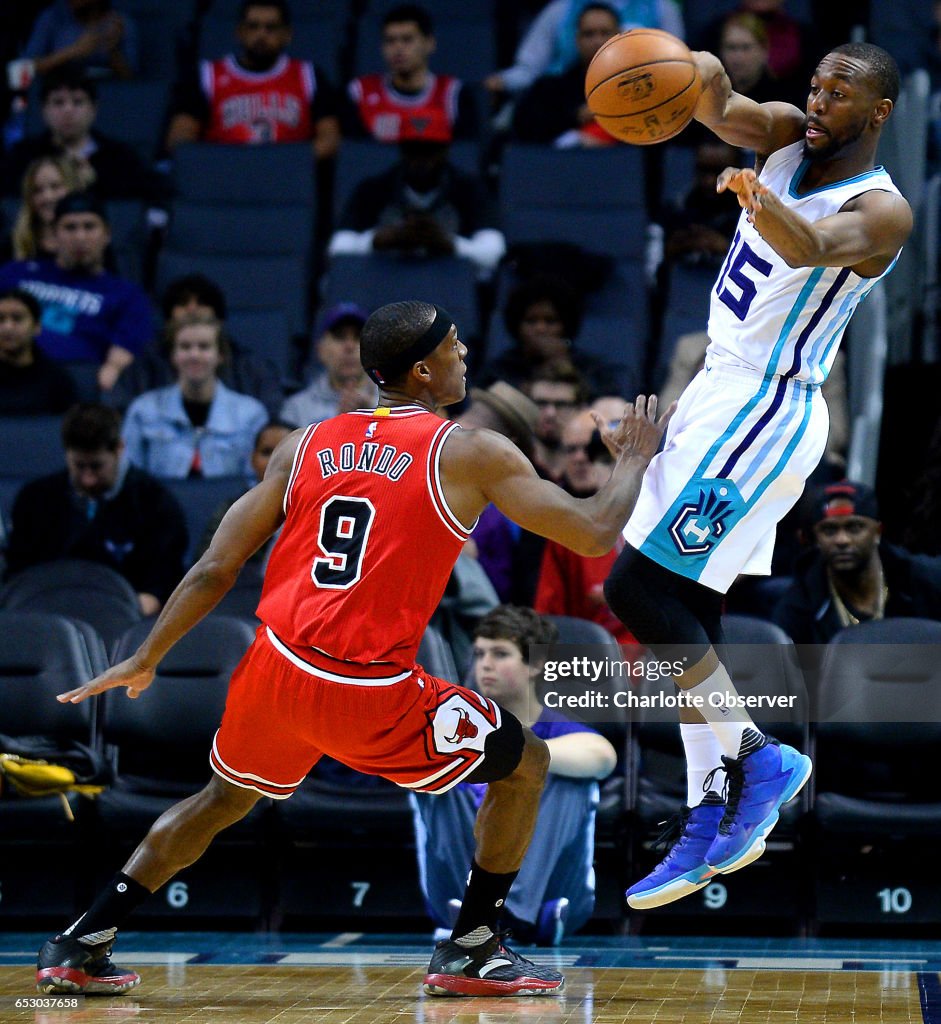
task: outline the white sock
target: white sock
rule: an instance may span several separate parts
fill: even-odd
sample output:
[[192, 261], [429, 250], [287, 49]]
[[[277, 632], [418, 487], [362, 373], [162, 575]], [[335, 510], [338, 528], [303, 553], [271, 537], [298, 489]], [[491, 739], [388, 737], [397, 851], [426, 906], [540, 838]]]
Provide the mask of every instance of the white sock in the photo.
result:
[[683, 692], [697, 699], [696, 708], [707, 721], [720, 745], [725, 756], [736, 758], [740, 755], [743, 733], [747, 730], [756, 733], [759, 740], [764, 736], [755, 726], [744, 708], [729, 705], [728, 698], [733, 700], [739, 696], [725, 667], [719, 662], [717, 668], [704, 680]]
[[[681, 723], [680, 730], [686, 759], [687, 773], [687, 805], [691, 808], [699, 805], [705, 794], [705, 783], [710, 772], [722, 766], [721, 757], [723, 750], [710, 725], [706, 723], [691, 724]], [[724, 775], [719, 785], [711, 787], [721, 793], [721, 784], [724, 780]]]

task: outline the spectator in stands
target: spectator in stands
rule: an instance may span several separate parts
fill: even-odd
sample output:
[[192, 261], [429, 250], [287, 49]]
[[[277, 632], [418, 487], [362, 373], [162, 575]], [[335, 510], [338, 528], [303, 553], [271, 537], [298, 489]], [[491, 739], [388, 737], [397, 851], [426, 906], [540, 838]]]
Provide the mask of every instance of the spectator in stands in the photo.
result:
[[576, 36], [577, 57], [562, 73], [541, 76], [522, 94], [515, 107], [513, 119], [513, 132], [516, 138], [525, 142], [553, 144], [558, 148], [593, 147], [615, 144], [615, 140], [595, 120], [585, 100], [585, 75], [588, 66], [600, 46], [620, 30], [617, 10], [609, 4], [592, 2], [583, 8], [578, 18]]
[[22, 202], [13, 227], [10, 247], [4, 257], [19, 260], [54, 259], [56, 254], [54, 216], [56, 203], [67, 194], [80, 189], [80, 180], [75, 166], [69, 158], [60, 156], [48, 156], [38, 158], [28, 165], [22, 181]]
[[105, 252], [111, 238], [104, 208], [96, 198], [85, 192], [74, 192], [61, 199], [55, 207], [55, 238], [57, 253], [54, 261], [17, 261], [0, 268], [0, 288], [21, 287], [37, 297], [43, 309], [43, 329], [37, 342], [51, 358], [61, 362], [93, 362], [99, 364], [96, 383], [102, 392], [110, 391], [121, 372], [147, 343], [152, 333], [152, 315], [148, 298], [138, 286], [104, 270]]
[[[232, 390], [258, 399], [266, 408], [271, 418], [277, 416], [284, 399], [279, 370], [268, 360], [240, 344], [227, 333], [229, 357], [218, 370], [219, 380]], [[225, 323], [227, 316], [227, 302], [221, 288], [207, 276], [196, 273], [176, 278], [168, 284], [161, 297], [161, 310], [165, 326], [189, 315], [200, 313]], [[133, 399], [147, 391], [169, 386], [176, 378], [167, 343], [167, 335], [164, 331], [157, 341], [146, 348], [128, 369], [123, 372], [108, 398], [108, 403], [124, 411]]]
[[458, 79], [448, 75], [432, 73], [428, 62], [436, 47], [432, 18], [426, 9], [416, 4], [404, 4], [390, 9], [383, 18], [381, 50], [386, 69], [385, 74], [370, 74], [356, 78], [348, 85], [348, 98], [343, 120], [344, 135], [373, 138], [379, 142], [396, 143], [406, 139], [439, 138], [447, 139], [476, 138], [478, 133], [477, 113], [473, 96]]
[[183, 573], [183, 556], [188, 542], [183, 510], [165, 487], [147, 473], [128, 464], [123, 457], [120, 415], [114, 410], [95, 404], [73, 406], [62, 422], [66, 469], [29, 483], [17, 494], [12, 513], [12, 530], [7, 551], [7, 573], [8, 577], [33, 565], [65, 558], [85, 559], [108, 565], [125, 577], [137, 591], [142, 612], [146, 615], [158, 612]]
[[255, 438], [269, 418], [264, 406], [256, 399], [230, 390], [219, 379], [218, 370], [227, 361], [229, 352], [222, 323], [210, 315], [195, 312], [170, 322], [166, 330], [170, 361], [177, 375], [177, 384], [141, 394], [128, 408], [124, 425], [124, 438], [129, 459], [134, 464], [164, 478], [251, 476], [250, 460]]
[[[598, 782], [615, 771], [617, 756], [612, 744], [588, 725], [570, 720], [541, 702], [538, 690], [544, 670], [531, 646], [557, 642], [557, 628], [528, 608], [501, 605], [485, 616], [474, 632], [474, 680], [479, 691], [509, 711], [548, 743], [550, 750], [549, 775], [540, 802], [533, 839], [506, 900], [502, 918], [520, 941], [554, 946], [589, 920], [594, 906], [593, 850], [595, 813], [599, 800]], [[451, 929], [466, 882], [466, 860], [473, 852], [475, 818], [487, 787], [481, 784], [461, 783], [439, 796], [411, 792], [420, 880], [428, 912], [438, 927]]]
[[552, 274], [534, 274], [514, 287], [507, 297], [503, 313], [505, 327], [514, 344], [500, 355], [486, 363], [482, 371], [483, 380], [503, 379], [523, 388], [533, 374], [555, 363], [574, 364], [595, 391], [608, 391], [612, 377], [609, 366], [596, 357], [577, 350], [575, 340], [581, 324], [583, 309], [583, 296], [562, 278]]
[[826, 644], [841, 629], [869, 620], [898, 617], [941, 619], [941, 559], [913, 555], [904, 549], [881, 542], [882, 525], [874, 492], [864, 484], [845, 480], [810, 493], [806, 506], [815, 544], [799, 563], [794, 580], [774, 611], [774, 620], [798, 643]]
[[[251, 455], [252, 485], [262, 480], [272, 453], [277, 446], [295, 427], [275, 420], [266, 423], [258, 432], [255, 438]], [[217, 529], [228, 510], [245, 491], [234, 492], [231, 498], [220, 503], [212, 513], [194, 558], [200, 558], [208, 548]], [[250, 557], [245, 565], [263, 568], [279, 533], [277, 533]]]
[[0, 290], [0, 415], [39, 414], [62, 413], [75, 402], [75, 386], [67, 371], [44, 355], [35, 343], [41, 329], [41, 308], [34, 295], [19, 289]]
[[[547, 541], [544, 546], [533, 604], [536, 611], [548, 615], [567, 615], [595, 622], [607, 629], [621, 644], [635, 644], [636, 640], [630, 632], [610, 610], [605, 600], [603, 586], [623, 546], [623, 539], [619, 537], [616, 544], [607, 554], [597, 557], [588, 557], [563, 548], [555, 542]], [[564, 459], [563, 486], [578, 497], [586, 497], [596, 492], [610, 476], [613, 459], [601, 440], [591, 413], [585, 410], [567, 421], [562, 434]]]
[[[783, 91], [780, 83], [806, 83], [812, 63], [818, 56], [818, 47], [811, 44], [808, 27], [800, 22], [785, 10], [786, 0], [740, 0], [736, 13], [744, 13], [754, 15], [762, 22], [767, 40], [769, 71], [779, 82], [776, 98], [781, 99], [788, 91], [787, 85]], [[698, 40], [692, 40], [690, 45], [695, 49], [706, 49], [717, 54], [721, 44], [722, 30], [728, 15], [718, 17], [708, 25]], [[806, 99], [806, 87], [801, 95]]]
[[223, 143], [254, 144], [311, 141], [317, 159], [335, 156], [340, 140], [337, 97], [322, 70], [309, 62], [287, 56], [291, 38], [291, 16], [286, 0], [243, 0], [237, 28], [238, 52], [214, 61], [203, 61], [177, 87], [166, 143], [170, 151], [182, 143], [200, 141]]
[[769, 48], [768, 31], [762, 19], [750, 10], [734, 11], [724, 20], [720, 34], [718, 55], [729, 75], [734, 90], [760, 104], [785, 99], [798, 103], [803, 108], [807, 91], [805, 79], [796, 80], [794, 76], [780, 81], [772, 72], [768, 65]]
[[44, 76], [66, 65], [74, 65], [98, 77], [133, 78], [138, 68], [138, 43], [135, 25], [127, 15], [112, 9], [111, 0], [54, 0], [51, 6], [41, 13], [26, 44], [23, 57], [34, 61], [36, 74]]
[[535, 442], [532, 460], [543, 477], [559, 483], [563, 478], [564, 458], [562, 447], [562, 433], [569, 421], [587, 406], [589, 390], [584, 378], [568, 360], [549, 363], [533, 372], [526, 384], [526, 390], [538, 409], [538, 418], [535, 428]]
[[337, 414], [376, 404], [379, 392], [364, 372], [360, 359], [360, 333], [369, 313], [354, 303], [344, 302], [333, 305], [323, 313], [317, 326], [314, 351], [319, 367], [308, 386], [287, 399], [280, 410], [280, 418], [295, 427], [321, 421]]
[[351, 196], [329, 245], [329, 255], [365, 255], [375, 252], [399, 252], [421, 257], [454, 255], [471, 260], [481, 275], [491, 275], [506, 250], [504, 235], [498, 228], [495, 207], [481, 180], [458, 169], [449, 161], [447, 140], [426, 138], [421, 141], [413, 140], [400, 142], [401, 160], [389, 170], [360, 182]]
[[21, 140], [4, 159], [0, 176], [4, 194], [10, 195], [19, 193], [25, 170], [32, 161], [43, 156], [65, 156], [75, 164], [82, 186], [103, 200], [137, 199], [157, 205], [166, 202], [171, 191], [168, 180], [145, 163], [133, 147], [94, 128], [98, 110], [96, 85], [86, 74], [73, 67], [65, 67], [42, 80], [40, 92], [45, 131]]
[[[551, 0], [536, 17], [517, 49], [513, 66], [487, 76], [483, 85], [493, 94], [518, 94], [530, 86], [543, 74], [561, 74], [574, 60], [577, 52], [576, 29], [580, 13], [593, 0]], [[612, 6], [617, 10], [622, 31], [637, 27], [661, 28], [683, 39], [684, 35], [682, 16], [679, 6], [672, 0], [612, 0]]]

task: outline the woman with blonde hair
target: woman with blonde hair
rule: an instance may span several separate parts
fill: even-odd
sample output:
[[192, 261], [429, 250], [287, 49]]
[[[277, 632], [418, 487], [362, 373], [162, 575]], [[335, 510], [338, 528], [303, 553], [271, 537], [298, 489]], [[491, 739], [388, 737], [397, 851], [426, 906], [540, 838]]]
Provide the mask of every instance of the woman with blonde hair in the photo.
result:
[[12, 230], [12, 248], [13, 258], [19, 260], [55, 257], [53, 218], [56, 204], [65, 194], [82, 189], [85, 185], [74, 162], [66, 156], [47, 155], [37, 158], [28, 165], [22, 180], [22, 203]]

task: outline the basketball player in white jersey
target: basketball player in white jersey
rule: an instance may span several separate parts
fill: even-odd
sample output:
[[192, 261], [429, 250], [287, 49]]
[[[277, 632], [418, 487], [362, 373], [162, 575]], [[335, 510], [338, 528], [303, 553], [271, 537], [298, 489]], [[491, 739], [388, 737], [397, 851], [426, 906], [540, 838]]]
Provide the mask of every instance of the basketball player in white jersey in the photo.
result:
[[[688, 774], [687, 802], [666, 859], [626, 893], [631, 907], [645, 909], [668, 903], [705, 886], [710, 875], [738, 870], [761, 855], [781, 805], [794, 797], [811, 774], [810, 758], [763, 736], [746, 715], [711, 705], [736, 691], [714, 648], [721, 643], [720, 613], [723, 595], [739, 573], [769, 574], [776, 523], [792, 508], [823, 452], [828, 430], [827, 406], [820, 392], [851, 314], [874, 285], [891, 270], [912, 227], [912, 211], [884, 169], [874, 164], [878, 139], [899, 92], [898, 70], [890, 54], [870, 44], [845, 44], [825, 55], [812, 78], [805, 113], [786, 103], [759, 104], [734, 92], [719, 60], [709, 52], [695, 55], [704, 90], [693, 115], [724, 141], [757, 153], [755, 170], [726, 169], [718, 179], [718, 191], [732, 190], [743, 209], [731, 247], [712, 292], [705, 367], [682, 395], [661, 451], [647, 469], [638, 501], [624, 532], [627, 544], [604, 588], [608, 603], [639, 639], [667, 661], [675, 658], [670, 645], [682, 645], [690, 666], [676, 684], [689, 695], [680, 717]], [[715, 785], [716, 769], [726, 773], [726, 785]]]

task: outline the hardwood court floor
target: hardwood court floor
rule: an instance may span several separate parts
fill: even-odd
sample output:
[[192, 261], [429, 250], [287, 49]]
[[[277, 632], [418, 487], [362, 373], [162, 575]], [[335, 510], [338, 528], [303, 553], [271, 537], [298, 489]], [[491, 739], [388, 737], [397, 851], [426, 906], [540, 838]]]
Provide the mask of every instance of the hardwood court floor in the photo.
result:
[[619, 1024], [624, 1021], [663, 1024], [868, 1024], [879, 1022], [941, 1023], [941, 943], [851, 945], [830, 940], [802, 943], [792, 940], [702, 940], [574, 939], [556, 951], [531, 951], [534, 959], [557, 965], [566, 972], [566, 992], [561, 998], [445, 999], [424, 996], [420, 987], [430, 948], [417, 937], [311, 936], [223, 936], [178, 934], [122, 936], [120, 963], [137, 965], [145, 978], [141, 987], [125, 997], [88, 997], [79, 1008], [16, 1007], [15, 1001], [37, 997], [32, 984], [35, 936], [0, 935], [0, 1023], [55, 1024], [293, 1024]]

